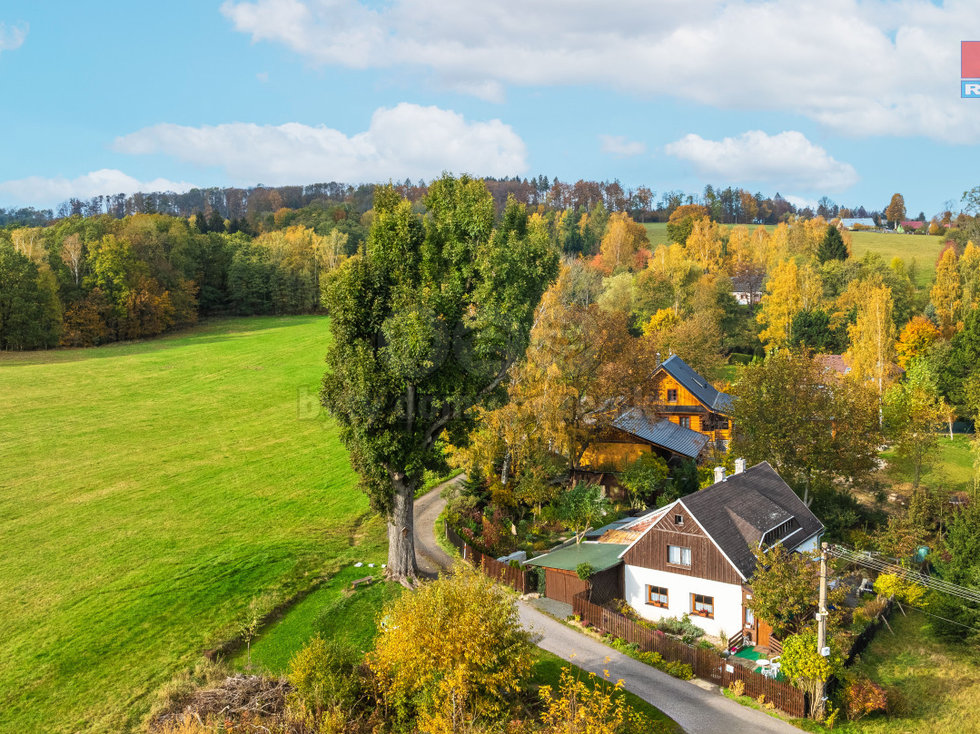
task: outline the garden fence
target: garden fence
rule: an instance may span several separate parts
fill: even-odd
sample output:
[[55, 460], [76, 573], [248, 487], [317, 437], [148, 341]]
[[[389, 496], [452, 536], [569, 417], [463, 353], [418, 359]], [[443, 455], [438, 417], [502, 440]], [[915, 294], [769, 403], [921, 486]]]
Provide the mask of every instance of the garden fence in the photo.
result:
[[585, 622], [599, 630], [630, 643], [636, 644], [639, 650], [646, 652], [658, 652], [666, 661], [676, 661], [689, 664], [697, 677], [727, 687], [736, 680], [741, 680], [744, 685], [745, 694], [754, 698], [764, 695], [766, 700], [785, 713], [797, 717], [805, 717], [808, 710], [808, 702], [804, 692], [790, 685], [776, 681], [735, 664], [731, 664], [712, 651], [689, 645], [669, 637], [662, 632], [650, 629], [625, 616], [607, 608], [589, 602], [584, 593], [573, 597], [573, 612]]
[[498, 561], [492, 556], [476, 548], [464, 539], [446, 522], [445, 526], [446, 536], [451, 545], [459, 550], [463, 560], [482, 570], [486, 575], [513, 588], [523, 594], [537, 591], [537, 574], [533, 571], [529, 571]]

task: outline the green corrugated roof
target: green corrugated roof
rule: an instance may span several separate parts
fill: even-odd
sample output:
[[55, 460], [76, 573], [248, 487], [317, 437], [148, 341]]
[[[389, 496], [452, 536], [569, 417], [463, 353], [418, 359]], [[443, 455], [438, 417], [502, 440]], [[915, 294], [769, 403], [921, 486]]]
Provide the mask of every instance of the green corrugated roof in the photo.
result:
[[584, 542], [577, 545], [572, 545], [544, 555], [536, 557], [528, 561], [526, 565], [531, 565], [573, 571], [582, 563], [588, 563], [594, 567], [596, 571], [601, 571], [616, 565], [620, 563], [619, 555], [629, 546], [621, 544]]

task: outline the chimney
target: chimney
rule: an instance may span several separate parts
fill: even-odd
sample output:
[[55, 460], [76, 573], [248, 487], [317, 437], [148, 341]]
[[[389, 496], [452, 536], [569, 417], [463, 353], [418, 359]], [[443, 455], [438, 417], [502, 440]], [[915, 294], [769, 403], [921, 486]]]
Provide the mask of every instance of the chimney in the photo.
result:
[[714, 468], [714, 479], [715, 483], [719, 483], [725, 481], [725, 468], [722, 466], [718, 466]]
[[739, 474], [745, 471], [746, 467], [746, 462], [744, 458], [736, 458], [735, 463], [734, 474]]

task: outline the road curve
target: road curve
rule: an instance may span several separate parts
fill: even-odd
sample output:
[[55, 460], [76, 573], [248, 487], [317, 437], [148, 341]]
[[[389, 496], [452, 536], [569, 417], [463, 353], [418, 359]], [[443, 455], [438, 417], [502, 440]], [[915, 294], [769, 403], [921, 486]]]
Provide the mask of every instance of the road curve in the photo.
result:
[[446, 501], [441, 496], [442, 490], [450, 485], [464, 480], [465, 475], [461, 475], [441, 484], [415, 500], [414, 507], [414, 520], [415, 546], [417, 562], [420, 572], [427, 577], [434, 578], [438, 573], [451, 567], [453, 560], [436, 542], [435, 530], [436, 521], [446, 505]]
[[[611, 680], [623, 679], [625, 688], [662, 711], [680, 725], [685, 732], [704, 734], [798, 734], [800, 730], [780, 720], [736, 703], [718, 693], [716, 689], [706, 690], [693, 683], [679, 680], [619, 652], [542, 613], [526, 602], [518, 601], [519, 613], [523, 625], [535, 635], [537, 646], [602, 677], [607, 670]], [[435, 522], [445, 505], [445, 500], [440, 496], [444, 483], [416, 500], [414, 520], [416, 550], [420, 569], [430, 576], [451, 566], [453, 559], [439, 547], [435, 539]]]

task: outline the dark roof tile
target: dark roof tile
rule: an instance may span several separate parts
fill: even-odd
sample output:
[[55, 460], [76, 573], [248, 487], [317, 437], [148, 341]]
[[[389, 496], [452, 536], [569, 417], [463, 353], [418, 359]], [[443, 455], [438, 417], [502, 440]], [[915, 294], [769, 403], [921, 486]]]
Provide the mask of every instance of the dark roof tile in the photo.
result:
[[751, 550], [758, 547], [765, 532], [794, 518], [801, 529], [787, 537], [783, 544], [791, 550], [823, 529], [823, 525], [797, 495], [779, 476], [766, 461], [695, 493], [683, 497], [680, 501], [744, 576], [749, 579], [755, 570], [755, 559]]
[[731, 396], [717, 390], [704, 378], [693, 369], [677, 355], [672, 355], [660, 365], [666, 371], [708, 408], [713, 411], [727, 414], [731, 407]]
[[642, 409], [634, 407], [617, 417], [612, 423], [614, 427], [672, 452], [693, 459], [698, 457], [708, 441], [708, 436], [681, 426], [666, 419], [651, 421]]

